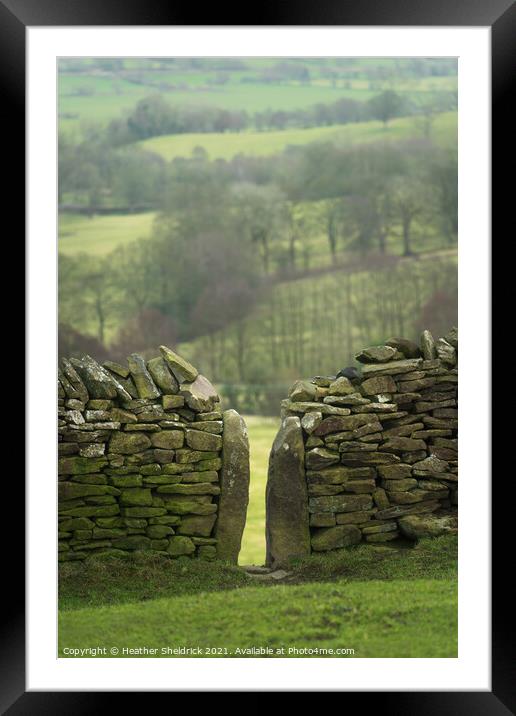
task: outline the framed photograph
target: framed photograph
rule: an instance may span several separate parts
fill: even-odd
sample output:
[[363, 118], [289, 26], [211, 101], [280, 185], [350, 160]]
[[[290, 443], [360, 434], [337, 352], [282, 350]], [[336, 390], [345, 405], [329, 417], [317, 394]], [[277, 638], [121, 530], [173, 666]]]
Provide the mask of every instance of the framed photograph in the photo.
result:
[[[194, 24], [158, 3], [43, 3], [1, 0], [0, 15], [4, 116], [14, 152], [8, 202], [26, 213], [27, 333], [26, 484], [9, 484], [9, 505], [20, 505], [8, 538], [10, 606], [3, 631], [2, 708], [7, 714], [88, 712], [101, 708], [99, 692], [338, 692], [381, 699], [382, 709], [395, 713], [508, 713], [515, 707], [510, 675], [509, 617], [491, 590], [492, 553], [492, 547], [490, 335], [491, 204], [498, 218], [510, 203], [507, 184], [497, 180], [491, 202], [491, 132], [496, 139], [493, 164], [499, 175], [506, 160], [514, 10], [508, 0], [479, 5], [435, 3], [408, 7], [396, 2], [286, 8], [237, 24]], [[496, 526], [510, 523], [509, 503], [497, 507]], [[25, 500], [26, 563], [23, 567], [21, 522]]]

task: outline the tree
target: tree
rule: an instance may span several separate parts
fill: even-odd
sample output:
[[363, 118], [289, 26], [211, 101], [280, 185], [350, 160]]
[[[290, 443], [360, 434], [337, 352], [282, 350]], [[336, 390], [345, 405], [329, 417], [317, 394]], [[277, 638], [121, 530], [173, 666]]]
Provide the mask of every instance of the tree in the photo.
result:
[[387, 90], [369, 100], [369, 106], [371, 114], [374, 118], [381, 120], [386, 128], [389, 120], [397, 116], [400, 116], [404, 107], [404, 100], [394, 90]]
[[449, 244], [453, 244], [457, 240], [458, 226], [458, 167], [456, 150], [442, 150], [434, 152], [428, 166], [428, 173], [429, 179], [434, 189], [434, 200], [436, 213], [443, 232]]
[[252, 244], [259, 249], [264, 274], [268, 275], [270, 271], [271, 247], [271, 242], [284, 230], [286, 217], [285, 208], [285, 197], [281, 191], [273, 185], [269, 186], [259, 186], [248, 183], [239, 184], [233, 187], [233, 198], [237, 221], [243, 234], [247, 236]]
[[392, 183], [392, 206], [394, 215], [399, 221], [402, 227], [403, 253], [404, 256], [409, 256], [413, 254], [411, 243], [411, 232], [414, 219], [420, 216], [423, 212], [428, 202], [427, 192], [421, 180], [414, 176], [406, 175], [398, 176]]

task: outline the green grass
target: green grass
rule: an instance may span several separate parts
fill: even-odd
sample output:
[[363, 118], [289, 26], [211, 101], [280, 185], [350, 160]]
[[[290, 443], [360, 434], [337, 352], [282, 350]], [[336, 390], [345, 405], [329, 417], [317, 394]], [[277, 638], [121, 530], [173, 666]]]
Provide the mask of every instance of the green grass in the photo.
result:
[[256, 416], [244, 416], [248, 428], [250, 444], [250, 458], [251, 476], [249, 502], [246, 525], [244, 532], [239, 560], [239, 564], [263, 564], [265, 557], [265, 488], [267, 479], [268, 461], [271, 446], [279, 426], [279, 419]]
[[[144, 656], [171, 657], [173, 653], [161, 649], [185, 648], [222, 649], [219, 653], [197, 653], [192, 656], [246, 657], [256, 654], [236, 651], [266, 646], [276, 651], [269, 656], [344, 656], [335, 652], [295, 653], [290, 649], [352, 649], [354, 658], [457, 658], [457, 588], [454, 582], [425, 580], [403, 581], [385, 583], [381, 581], [292, 586], [250, 587], [223, 593], [197, 594], [185, 598], [158, 599], [150, 602], [61, 613], [59, 624], [59, 656], [65, 656], [63, 648], [106, 648], [109, 659], [111, 647], [119, 648], [118, 657]], [[148, 646], [159, 650], [153, 654], [124, 653], [124, 649], [136, 649]]]
[[[140, 647], [223, 647], [229, 652], [219, 656], [245, 656], [234, 651], [259, 646], [318, 649], [351, 648], [355, 657], [431, 657], [452, 658], [457, 656], [457, 627], [456, 536], [448, 535], [432, 540], [423, 540], [411, 549], [405, 545], [376, 546], [364, 544], [327, 555], [315, 556], [293, 564], [286, 582], [279, 585], [251, 577], [228, 565], [134, 555], [126, 560], [90, 561], [84, 565], [66, 564], [61, 566], [59, 648], [63, 657], [63, 648], [116, 647], [120, 649]], [[270, 656], [300, 656], [291, 653]]]
[[[343, 97], [364, 101], [386, 88], [393, 88], [392, 79], [383, 83], [377, 79], [371, 80], [371, 67], [382, 64], [382, 59], [372, 63], [365, 60], [358, 76], [340, 77], [335, 84], [321, 73], [321, 65], [306, 58], [303, 62], [310, 67], [312, 77], [309, 85], [293, 81], [280, 83], [242, 82], [258, 71], [275, 62], [274, 58], [259, 60], [247, 58], [248, 69], [229, 71], [229, 81], [223, 85], [209, 84], [209, 79], [214, 77], [214, 71], [207, 69], [156, 72], [144, 69], [141, 64], [130, 67], [130, 61], [126, 62], [126, 69], [136, 70], [146, 84], [130, 82], [126, 73], [99, 72], [85, 64], [82, 73], [60, 71], [58, 84], [59, 98], [60, 129], [77, 133], [82, 124], [94, 123], [104, 125], [130, 111], [139, 100], [158, 91], [170, 104], [193, 106], [214, 106], [231, 110], [245, 110], [251, 114], [268, 109], [279, 110], [302, 109], [318, 103], [332, 103]], [[457, 76], [396, 78], [394, 90], [412, 99], [438, 92], [457, 90]], [[157, 87], [155, 83], [169, 83], [169, 87]]]
[[153, 221], [156, 216], [155, 212], [123, 215], [95, 216], [90, 218], [77, 214], [59, 214], [59, 235], [58, 249], [62, 254], [73, 255], [84, 252], [99, 256], [105, 256], [120, 246], [141, 238], [148, 238], [152, 230]]
[[[304, 129], [288, 129], [283, 131], [204, 134], [200, 133], [160, 136], [140, 142], [144, 149], [158, 154], [168, 161], [176, 157], [189, 157], [196, 146], [204, 147], [211, 159], [222, 158], [228, 160], [240, 153], [256, 156], [270, 155], [281, 152], [289, 145], [302, 145], [314, 142], [329, 141], [341, 146], [382, 141], [398, 141], [412, 137], [418, 133], [413, 116], [392, 120], [385, 129], [380, 121], [373, 121], [336, 126]], [[436, 119], [433, 128], [433, 139], [439, 143], [447, 143], [456, 142], [457, 115], [454, 111], [440, 114]]]

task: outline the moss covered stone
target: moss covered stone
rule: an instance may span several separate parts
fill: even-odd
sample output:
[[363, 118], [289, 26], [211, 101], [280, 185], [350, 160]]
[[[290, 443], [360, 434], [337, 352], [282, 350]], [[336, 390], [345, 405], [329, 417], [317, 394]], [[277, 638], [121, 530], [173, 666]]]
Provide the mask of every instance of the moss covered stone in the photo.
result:
[[125, 488], [121, 490], [120, 500], [120, 504], [126, 507], [151, 506], [153, 502], [151, 489], [145, 488]]
[[146, 366], [144, 359], [136, 353], [132, 353], [127, 360], [129, 369], [132, 377], [137, 389], [140, 398], [156, 398], [162, 395], [154, 382]]
[[150, 540], [148, 537], [140, 535], [130, 535], [128, 536], [112, 540], [112, 546], [115, 548], [127, 550], [145, 550], [150, 549]]
[[347, 546], [358, 544], [361, 540], [361, 533], [357, 526], [350, 524], [348, 525], [339, 525], [332, 527], [316, 529], [312, 534], [311, 541], [311, 546], [314, 551], [324, 551], [341, 548]]
[[153, 446], [164, 449], [171, 450], [182, 448], [184, 441], [184, 432], [181, 430], [162, 430], [162, 431], [151, 436], [150, 440]]
[[147, 361], [147, 368], [152, 378], [163, 394], [170, 394], [172, 395], [178, 393], [179, 387], [178, 382], [170, 370], [165, 360], [161, 357], [157, 357]]
[[195, 553], [195, 546], [191, 540], [186, 536], [172, 536], [169, 540], [167, 551], [171, 556], [189, 555]]
[[292, 557], [303, 556], [310, 553], [310, 538], [307, 488], [304, 467], [304, 444], [300, 420], [296, 417], [287, 417], [283, 421], [274, 441], [270, 455], [268, 477], [266, 492], [266, 563], [270, 566], [279, 566], [286, 565]]
[[108, 466], [108, 461], [105, 457], [97, 458], [92, 458], [76, 456], [66, 456], [58, 459], [58, 470], [59, 474], [68, 474], [72, 475], [79, 474], [88, 474], [101, 472], [103, 467]]
[[186, 441], [188, 446], [194, 450], [203, 451], [219, 451], [222, 447], [222, 436], [198, 430], [186, 429]]
[[113, 453], [124, 454], [135, 454], [143, 451], [151, 447], [151, 441], [146, 435], [138, 433], [130, 433], [114, 432], [109, 444], [109, 451]]
[[177, 529], [177, 533], [181, 535], [209, 537], [211, 533], [216, 520], [216, 514], [201, 516], [194, 516], [190, 515], [182, 518], [181, 523]]

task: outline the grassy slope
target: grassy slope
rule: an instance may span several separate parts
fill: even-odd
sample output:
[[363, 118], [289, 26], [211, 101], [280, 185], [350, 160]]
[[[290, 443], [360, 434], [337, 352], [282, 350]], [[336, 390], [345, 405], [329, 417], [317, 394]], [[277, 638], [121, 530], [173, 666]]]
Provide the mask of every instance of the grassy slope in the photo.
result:
[[[306, 129], [289, 129], [284, 131], [231, 133], [169, 135], [152, 138], [141, 143], [144, 148], [160, 155], [167, 160], [180, 156], [189, 156], [196, 146], [204, 146], [211, 159], [221, 158], [230, 159], [241, 152], [250, 155], [268, 155], [280, 152], [290, 145], [301, 145], [316, 141], [331, 141], [342, 146], [388, 140], [393, 141], [405, 139], [418, 133], [413, 117], [393, 119], [386, 130], [380, 121], [374, 121], [328, 127], [318, 127]], [[451, 112], [438, 115], [433, 128], [434, 138], [438, 143], [456, 134], [457, 113]]]
[[[412, 658], [417, 657], [450, 658], [457, 657], [457, 591], [455, 583], [446, 581], [416, 580], [391, 582], [347, 583], [272, 587], [268, 589], [257, 587], [207, 595], [202, 593], [183, 598], [156, 600], [141, 604], [81, 610], [62, 614], [60, 621], [60, 656], [64, 647], [78, 646], [82, 648], [103, 646], [124, 649], [144, 646], [157, 647], [216, 647], [228, 649], [219, 656], [241, 657], [247, 655], [234, 650], [263, 646], [292, 649], [349, 648], [354, 650], [353, 656], [365, 658]], [[276, 656], [310, 656], [287, 652]], [[167, 653], [155, 656], [174, 656]], [[121, 652], [118, 656], [132, 656]]]
[[256, 646], [315, 648], [353, 648], [357, 657], [455, 657], [457, 653], [457, 623], [456, 536], [444, 536], [435, 540], [423, 540], [415, 548], [360, 546], [306, 559], [293, 564], [286, 584], [270, 584], [249, 576], [232, 567], [217, 564], [136, 556], [130, 559], [62, 566], [60, 584], [60, 649], [69, 646], [115, 646], [119, 648], [143, 646], [219, 646], [231, 650]]
[[129, 243], [140, 238], [146, 238], [150, 235], [156, 212], [151, 212], [137, 214], [105, 216], [95, 216], [91, 218], [76, 214], [60, 214], [59, 219], [59, 239], [58, 248], [60, 253], [71, 255], [83, 252], [100, 256], [105, 256], [122, 244]]

